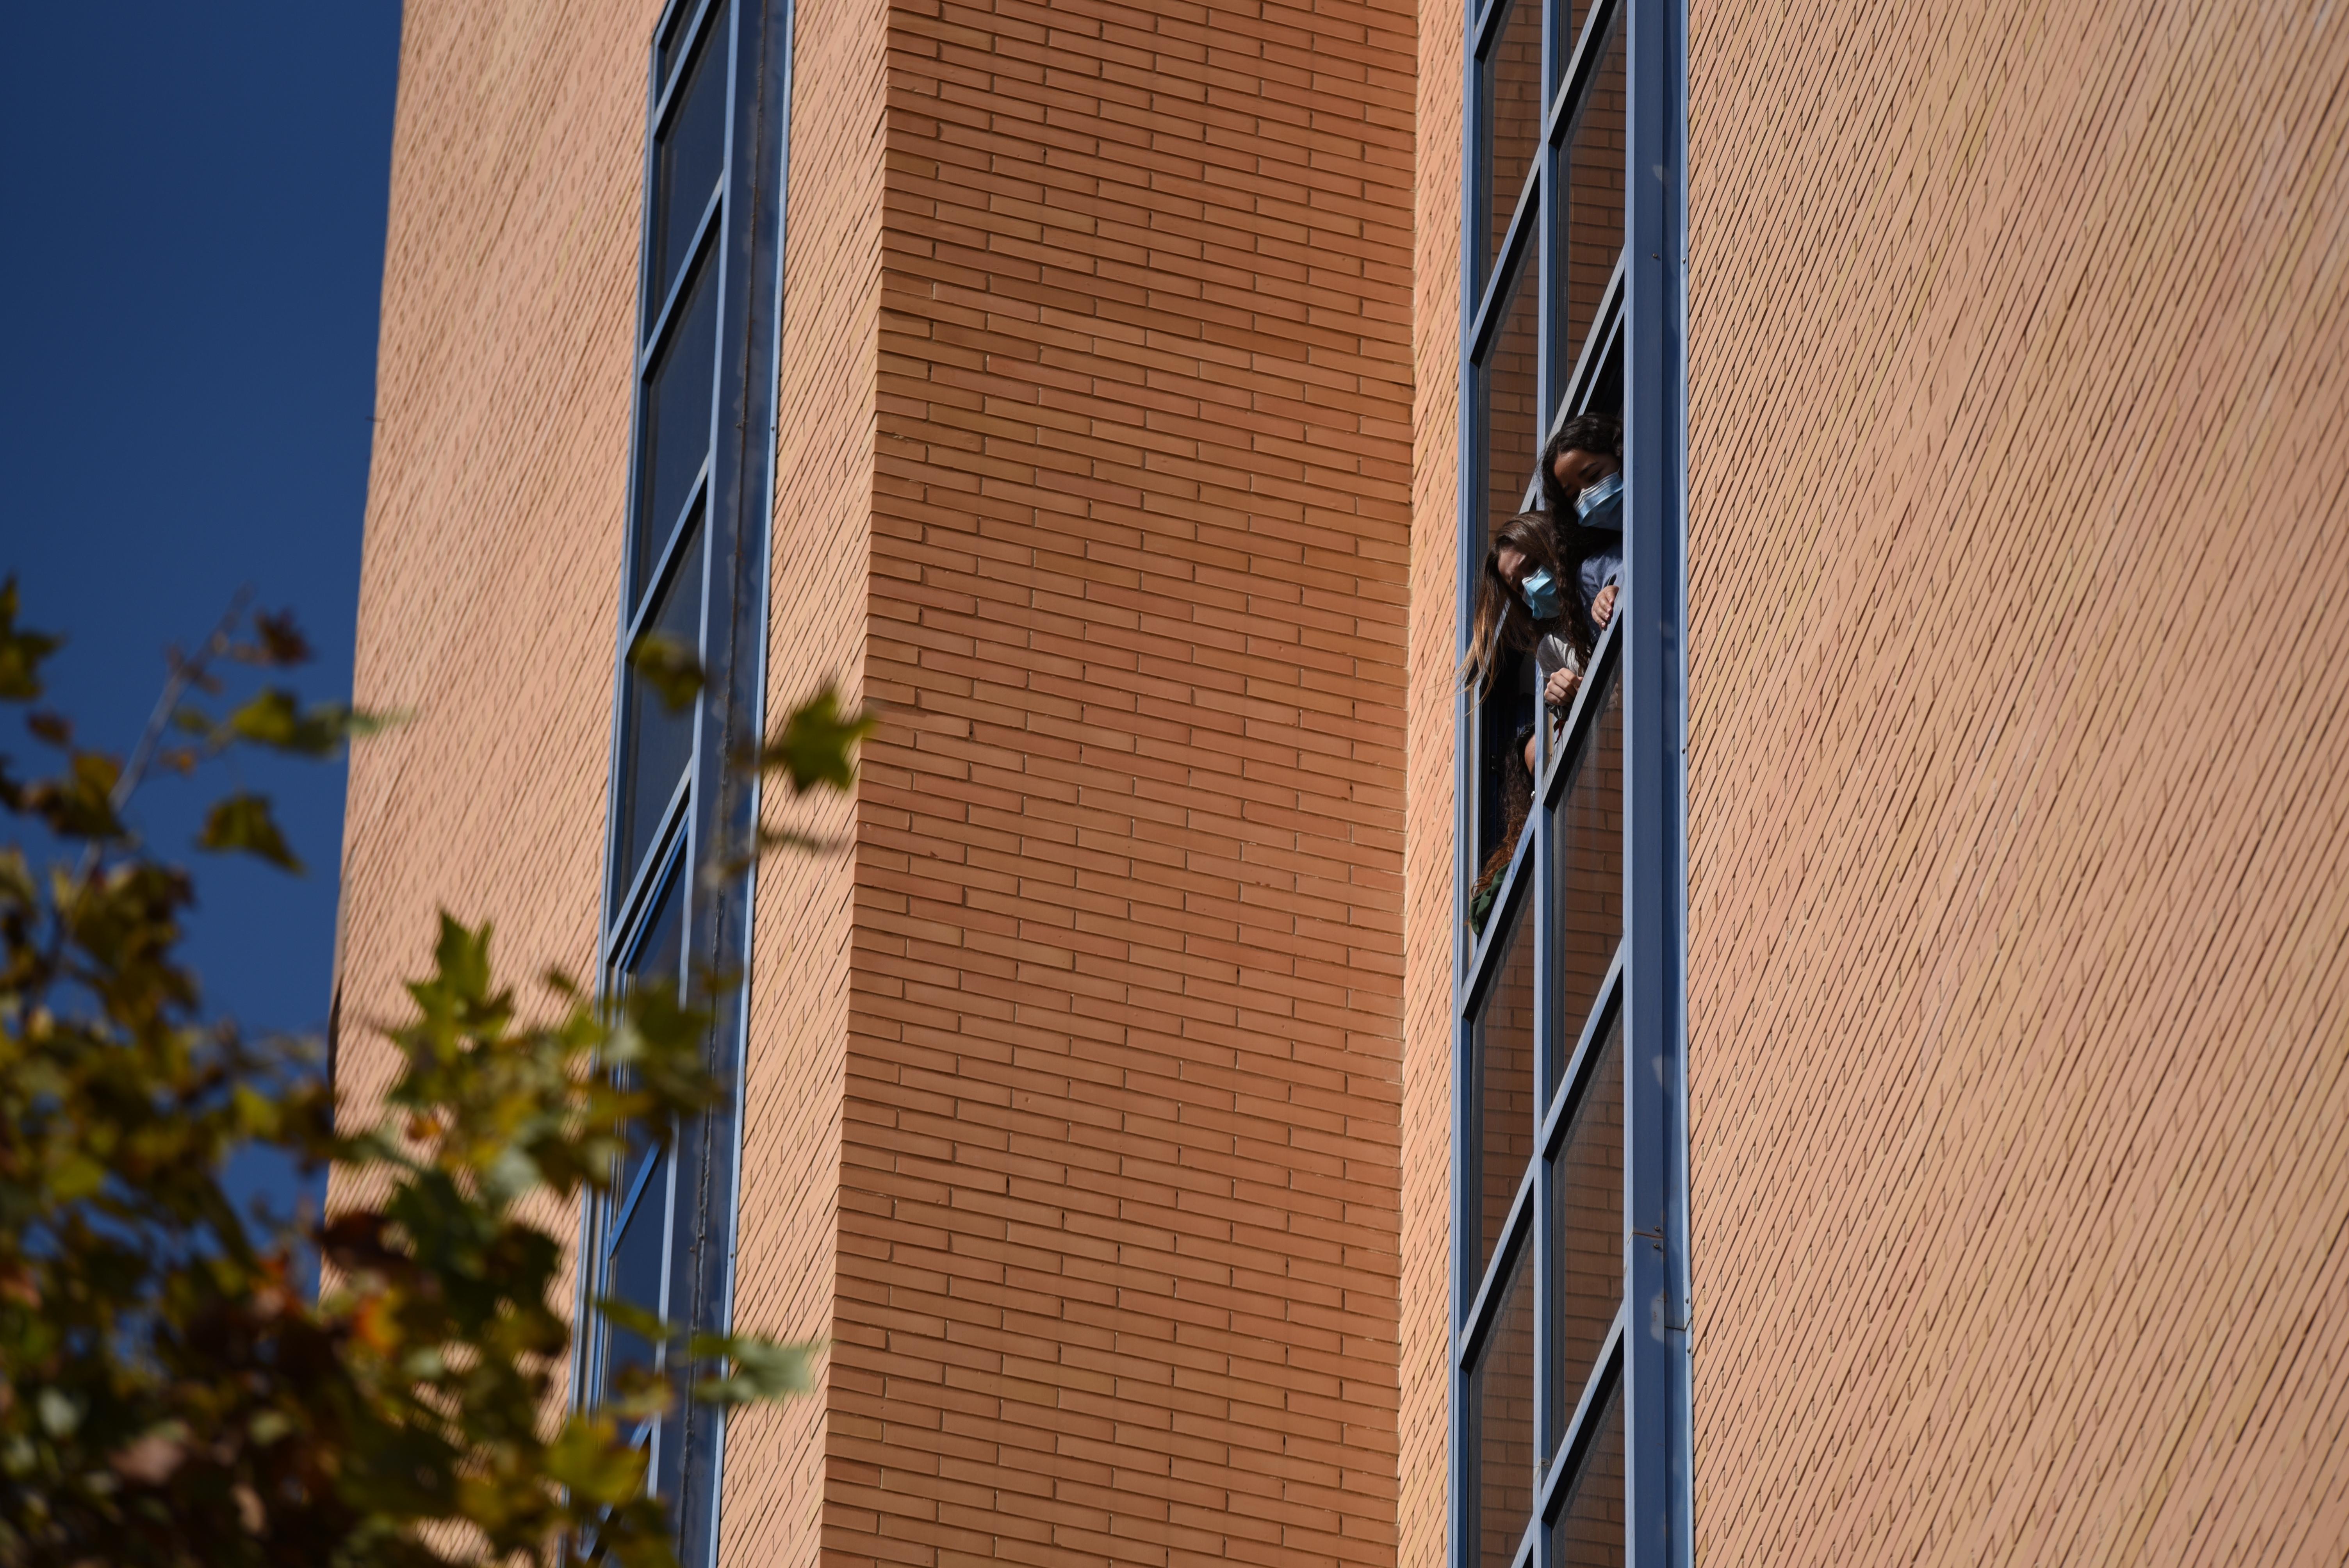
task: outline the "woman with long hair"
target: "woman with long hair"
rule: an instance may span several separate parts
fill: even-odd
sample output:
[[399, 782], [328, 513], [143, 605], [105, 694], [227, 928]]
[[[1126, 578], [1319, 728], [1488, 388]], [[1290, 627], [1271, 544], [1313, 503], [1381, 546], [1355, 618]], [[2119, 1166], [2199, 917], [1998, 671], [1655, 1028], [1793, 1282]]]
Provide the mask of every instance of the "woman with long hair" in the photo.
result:
[[1459, 667], [1459, 679], [1479, 705], [1486, 702], [1513, 674], [1523, 677], [1514, 707], [1515, 731], [1506, 746], [1485, 748], [1486, 767], [1497, 769], [1502, 828], [1471, 892], [1471, 924], [1481, 933], [1498, 883], [1510, 861], [1530, 810], [1541, 710], [1562, 711], [1571, 701], [1591, 644], [1569, 602], [1568, 569], [1558, 551], [1551, 516], [1540, 511], [1512, 516], [1495, 531], [1478, 575], [1469, 646]]
[[1539, 469], [1541, 492], [1573, 599], [1573, 618], [1587, 643], [1609, 624], [1615, 607], [1622, 566], [1621, 501], [1621, 426], [1604, 416], [1583, 414], [1566, 419], [1544, 448]]

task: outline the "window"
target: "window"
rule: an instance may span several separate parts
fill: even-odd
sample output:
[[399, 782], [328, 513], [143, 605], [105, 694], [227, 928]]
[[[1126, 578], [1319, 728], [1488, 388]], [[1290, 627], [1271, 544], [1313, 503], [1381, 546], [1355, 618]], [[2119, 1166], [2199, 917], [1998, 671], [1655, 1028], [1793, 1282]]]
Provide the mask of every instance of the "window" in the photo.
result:
[[[651, 40], [631, 469], [624, 546], [601, 966], [606, 994], [662, 983], [695, 994], [712, 1013], [711, 1066], [739, 1084], [744, 1014], [739, 988], [705, 986], [703, 977], [747, 968], [750, 889], [745, 872], [717, 870], [756, 812], [755, 779], [729, 767], [762, 727], [768, 521], [771, 507], [776, 326], [779, 317], [790, 12], [788, 0], [669, 0]], [[612, 1197], [583, 1217], [582, 1324], [574, 1386], [585, 1399], [601, 1397], [626, 1367], [661, 1367], [664, 1350], [597, 1317], [590, 1304], [608, 1295], [692, 1329], [730, 1326], [740, 1109], [732, 1104], [676, 1130], [666, 1150], [646, 1140], [622, 1161]], [[723, 1429], [718, 1410], [687, 1402], [639, 1430], [655, 1491], [672, 1500], [681, 1563], [715, 1563]], [[698, 661], [705, 683], [692, 701], [673, 707], [629, 656], [654, 639]]]
[[[1474, 648], [1480, 579], [1505, 525], [1544, 504], [1537, 463], [1547, 438], [1571, 418], [1596, 414], [1621, 428], [1622, 540], [1619, 612], [1574, 655], [1581, 679], [1565, 703], [1543, 702], [1526, 651], [1502, 650], [1463, 688], [1459, 710], [1459, 938], [1454, 1124], [1452, 1559], [1464, 1568], [1552, 1568], [1691, 1562], [1682, 1059], [1682, 215], [1685, 11], [1672, 0], [1484, 0], [1470, 19], [1464, 208], [1461, 647]], [[1586, 557], [1562, 552], [1569, 577]]]

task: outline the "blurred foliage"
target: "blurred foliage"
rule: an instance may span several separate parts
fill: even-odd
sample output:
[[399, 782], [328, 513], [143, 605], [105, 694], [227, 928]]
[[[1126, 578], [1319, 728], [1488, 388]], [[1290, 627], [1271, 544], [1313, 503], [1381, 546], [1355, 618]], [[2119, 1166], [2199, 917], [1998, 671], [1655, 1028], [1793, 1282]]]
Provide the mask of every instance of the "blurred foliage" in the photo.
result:
[[[227, 663], [281, 673], [310, 655], [292, 621], [241, 610], [192, 655], [175, 655], [158, 716], [128, 761], [78, 747], [67, 719], [34, 708], [26, 727], [55, 765], [24, 776], [0, 757], [0, 801], [13, 841], [0, 851], [0, 1565], [425, 1565], [495, 1562], [672, 1564], [670, 1526], [631, 1434], [668, 1407], [671, 1377], [647, 1369], [625, 1376], [604, 1408], [562, 1410], [552, 1394], [571, 1357], [572, 1328], [552, 1300], [565, 1246], [530, 1220], [606, 1193], [630, 1139], [657, 1142], [725, 1092], [704, 1060], [708, 1014], [662, 985], [607, 1000], [558, 974], [527, 1015], [492, 973], [490, 931], [442, 916], [429, 975], [407, 987], [414, 1016], [389, 1034], [402, 1068], [371, 1125], [345, 1130], [307, 1042], [251, 1037], [204, 1012], [197, 979], [177, 955], [195, 882], [137, 840], [122, 814], [141, 777], [157, 767], [189, 775], [241, 748], [325, 758], [378, 721], [272, 685], [233, 707], [221, 698]], [[778, 1398], [808, 1386], [811, 1347], [685, 1333], [604, 1303], [687, 1367], [695, 1397], [722, 1405]], [[237, 1213], [221, 1184], [231, 1154], [256, 1144], [352, 1172], [353, 1205], [305, 1228]], [[843, 713], [830, 690], [792, 715], [758, 761], [800, 789], [848, 787], [865, 718]], [[212, 807], [197, 846], [298, 867], [264, 798], [240, 789]], [[35, 704], [59, 639], [21, 627], [14, 582], [0, 589], [0, 703]], [[326, 1260], [327, 1288], [314, 1305], [293, 1285], [298, 1239]], [[700, 675], [667, 651], [663, 683], [688, 697]]]

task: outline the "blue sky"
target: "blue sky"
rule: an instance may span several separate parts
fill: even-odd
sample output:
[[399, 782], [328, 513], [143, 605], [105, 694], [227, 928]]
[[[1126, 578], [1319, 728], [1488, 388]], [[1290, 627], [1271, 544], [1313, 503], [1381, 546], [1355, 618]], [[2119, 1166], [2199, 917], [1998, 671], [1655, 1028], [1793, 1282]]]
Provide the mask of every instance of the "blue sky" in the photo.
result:
[[[294, 608], [321, 655], [302, 684], [316, 696], [347, 695], [370, 427], [398, 21], [395, 0], [190, 6], [135, 1], [110, 6], [31, 6], [11, 16], [13, 77], [0, 102], [0, 201], [15, 240], [0, 251], [5, 295], [19, 304], [0, 346], [0, 469], [8, 478], [0, 568], [22, 579], [26, 620], [72, 639], [52, 667], [51, 696], [90, 742], [127, 750], [156, 699], [167, 643], [194, 644], [244, 584], [267, 606]], [[253, 1027], [320, 1030], [327, 1012], [344, 789], [342, 768], [248, 766], [243, 781], [274, 794], [293, 847], [311, 868], [304, 879], [187, 851], [202, 799], [187, 789], [146, 793], [134, 814], [150, 841], [197, 864], [202, 901], [189, 948], [212, 1006]], [[285, 1195], [287, 1174], [246, 1161], [235, 1174], [242, 1188]]]

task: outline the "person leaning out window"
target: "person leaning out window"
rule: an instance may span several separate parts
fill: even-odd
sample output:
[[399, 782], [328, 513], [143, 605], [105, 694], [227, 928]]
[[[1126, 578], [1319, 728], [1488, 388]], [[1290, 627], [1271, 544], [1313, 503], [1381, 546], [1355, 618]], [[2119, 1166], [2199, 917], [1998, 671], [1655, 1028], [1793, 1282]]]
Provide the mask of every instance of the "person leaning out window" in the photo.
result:
[[1530, 810], [1533, 774], [1538, 764], [1537, 716], [1547, 709], [1554, 721], [1570, 707], [1592, 644], [1575, 610], [1567, 562], [1560, 556], [1550, 514], [1536, 511], [1512, 516], [1498, 528], [1478, 574], [1469, 646], [1460, 665], [1459, 680], [1480, 705], [1507, 683], [1506, 720], [1516, 727], [1511, 741], [1498, 755], [1504, 829], [1471, 893], [1471, 923], [1480, 932], [1500, 877], [1506, 872]]

